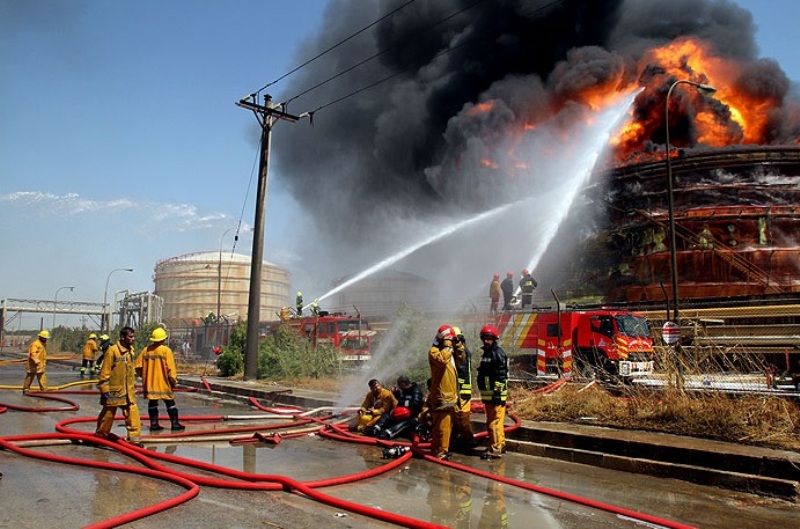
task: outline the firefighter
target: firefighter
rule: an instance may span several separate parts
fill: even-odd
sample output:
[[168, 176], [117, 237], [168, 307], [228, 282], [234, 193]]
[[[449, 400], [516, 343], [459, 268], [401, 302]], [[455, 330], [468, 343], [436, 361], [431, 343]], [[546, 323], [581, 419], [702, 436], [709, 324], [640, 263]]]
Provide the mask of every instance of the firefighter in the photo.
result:
[[164, 401], [171, 424], [171, 431], [180, 431], [186, 428], [179, 423], [178, 412], [174, 398], [173, 389], [178, 386], [177, 371], [173, 352], [165, 343], [168, 336], [164, 328], [158, 327], [153, 330], [149, 339], [152, 343], [137, 357], [135, 365], [136, 374], [142, 378], [142, 394], [148, 401], [148, 415], [150, 422], [149, 431], [159, 431], [164, 428], [159, 424], [158, 405], [159, 399]]
[[141, 433], [140, 417], [135, 395], [135, 369], [134, 350], [135, 332], [133, 328], [126, 326], [120, 330], [120, 337], [116, 344], [109, 347], [103, 361], [97, 385], [101, 395], [100, 402], [102, 408], [97, 418], [96, 437], [108, 438], [112, 428], [116, 411], [119, 407], [124, 415], [127, 432], [126, 441], [141, 447], [140, 437]]
[[499, 274], [495, 273], [492, 280], [490, 284], [489, 292], [490, 302], [490, 312], [492, 315], [496, 315], [498, 310], [499, 302], [501, 294], [501, 285], [499, 280], [500, 276]]
[[37, 338], [29, 345], [26, 372], [26, 376], [23, 383], [22, 391], [23, 395], [27, 394], [29, 390], [34, 377], [36, 377], [41, 391], [47, 390], [46, 366], [46, 346], [47, 340], [51, 337], [48, 330], [43, 330], [38, 333]]
[[506, 311], [510, 310], [514, 287], [513, 280], [513, 272], [510, 271], [506, 273], [506, 278], [502, 282], [500, 286], [502, 292], [504, 305], [502, 309]]
[[464, 336], [459, 327], [452, 327], [457, 338], [454, 344], [455, 360], [455, 365], [457, 377], [458, 404], [455, 414], [455, 423], [456, 443], [461, 449], [472, 450], [475, 446], [474, 434], [471, 424], [471, 398], [472, 394], [471, 375], [471, 353], [468, 347]]
[[532, 306], [532, 301], [533, 293], [538, 284], [534, 278], [531, 275], [528, 269], [522, 269], [522, 278], [519, 284], [522, 296], [521, 308], [524, 309]]
[[99, 373], [100, 369], [102, 365], [105, 354], [108, 349], [112, 344], [110, 338], [107, 334], [103, 334], [99, 337], [100, 341], [99, 346], [100, 356], [96, 360], [94, 365], [94, 369], [95, 373]]
[[303, 296], [301, 291], [297, 291], [296, 296], [296, 314], [297, 318], [302, 317], [303, 305]]
[[381, 430], [377, 436], [382, 439], [391, 439], [408, 431], [415, 429], [419, 422], [418, 417], [424, 404], [425, 399], [422, 392], [417, 383], [411, 382], [407, 376], [402, 375], [397, 379], [396, 386], [391, 391], [397, 400], [397, 404], [389, 414], [385, 414], [375, 426], [380, 426]]
[[320, 310], [319, 305], [317, 300], [314, 300], [311, 304], [311, 310], [314, 317], [319, 317], [320, 315]]
[[90, 375], [94, 370], [94, 363], [95, 355], [98, 350], [98, 346], [96, 342], [97, 335], [94, 332], [90, 333], [82, 351], [82, 364], [80, 370], [81, 377], [85, 375], [87, 371], [87, 369]]
[[432, 429], [431, 452], [433, 456], [439, 459], [449, 459], [451, 455], [449, 451], [450, 439], [458, 401], [457, 382], [453, 344], [456, 337], [454, 330], [450, 325], [441, 325], [438, 330], [434, 342], [429, 350], [428, 358], [431, 371], [431, 384], [428, 402], [433, 421]]
[[397, 400], [390, 390], [383, 387], [379, 380], [375, 379], [371, 379], [368, 383], [370, 390], [367, 394], [358, 412], [358, 417], [356, 425], [356, 431], [362, 432], [366, 435], [373, 436], [379, 435], [380, 429], [375, 427], [382, 415], [390, 413], [397, 404]]
[[489, 446], [481, 457], [485, 459], [500, 458], [505, 451], [505, 440], [504, 425], [507, 394], [508, 360], [505, 351], [498, 345], [499, 333], [493, 325], [485, 325], [480, 332], [480, 337], [483, 343], [481, 360], [478, 369], [478, 384], [485, 409]]

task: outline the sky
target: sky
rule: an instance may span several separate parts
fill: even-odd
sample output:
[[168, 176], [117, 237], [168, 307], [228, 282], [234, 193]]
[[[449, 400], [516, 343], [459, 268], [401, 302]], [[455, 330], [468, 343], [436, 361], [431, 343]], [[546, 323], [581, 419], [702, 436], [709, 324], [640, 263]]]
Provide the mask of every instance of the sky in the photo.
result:
[[[246, 227], [253, 225], [259, 129], [252, 112], [235, 106], [235, 101], [275, 80], [309, 59], [302, 46], [321, 29], [326, 0], [274, 0], [267, 2], [160, 1], [110, 2], [99, 1], [0, 0], [0, 244], [0, 298], [53, 299], [102, 302], [107, 281], [109, 299], [119, 290], [152, 291], [154, 267], [158, 261], [191, 252], [231, 250], [236, 226], [243, 225], [235, 251], [249, 255], [253, 241]], [[290, 293], [313, 283], [318, 291], [331, 280], [327, 266], [303, 240], [314, 228], [307, 214], [291, 197], [283, 175], [271, 164], [266, 213], [265, 259], [289, 270], [293, 278]], [[795, 0], [739, 0], [734, 2], [751, 12], [758, 27], [756, 38], [761, 57], [776, 59], [792, 82], [800, 82], [799, 36], [795, 26], [800, 17], [800, 3]], [[284, 127], [306, 126], [281, 122], [273, 130], [277, 136]], [[267, 90], [281, 96], [282, 81]], [[110, 273], [118, 268], [131, 268], [135, 271]]]

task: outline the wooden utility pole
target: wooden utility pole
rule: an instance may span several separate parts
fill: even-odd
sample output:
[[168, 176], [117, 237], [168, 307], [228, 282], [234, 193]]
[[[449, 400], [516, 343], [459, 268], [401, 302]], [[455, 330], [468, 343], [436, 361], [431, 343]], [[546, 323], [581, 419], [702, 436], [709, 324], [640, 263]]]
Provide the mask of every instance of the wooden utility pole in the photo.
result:
[[238, 106], [253, 111], [262, 129], [260, 144], [259, 176], [258, 180], [253, 240], [252, 247], [247, 324], [247, 331], [245, 355], [244, 380], [255, 380], [257, 376], [257, 359], [259, 340], [259, 329], [261, 294], [261, 286], [265, 225], [266, 202], [271, 135], [272, 126], [279, 120], [295, 122], [301, 118], [286, 113], [273, 106], [270, 95], [264, 95], [264, 105], [257, 104], [255, 93], [235, 103]]

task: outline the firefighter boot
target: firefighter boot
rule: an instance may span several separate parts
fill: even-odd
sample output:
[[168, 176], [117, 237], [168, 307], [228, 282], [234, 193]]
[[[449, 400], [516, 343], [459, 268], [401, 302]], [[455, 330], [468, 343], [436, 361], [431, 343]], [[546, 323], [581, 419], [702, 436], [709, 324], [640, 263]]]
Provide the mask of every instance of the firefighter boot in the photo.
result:
[[150, 425], [149, 429], [151, 432], [163, 430], [163, 427], [159, 423], [158, 412], [158, 408], [148, 407], [148, 413], [150, 421]]
[[178, 411], [177, 407], [172, 407], [167, 409], [171, 424], [171, 431], [181, 431], [185, 429], [185, 427], [179, 423], [178, 416]]

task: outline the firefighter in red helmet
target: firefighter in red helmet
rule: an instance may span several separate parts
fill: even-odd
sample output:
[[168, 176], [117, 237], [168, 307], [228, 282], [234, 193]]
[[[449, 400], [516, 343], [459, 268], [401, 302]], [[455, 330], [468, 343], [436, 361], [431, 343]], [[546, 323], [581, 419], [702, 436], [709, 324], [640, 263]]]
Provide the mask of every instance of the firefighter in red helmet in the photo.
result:
[[506, 273], [506, 278], [502, 281], [501, 286], [500, 284], [503, 297], [503, 310], [508, 311], [511, 307], [510, 305], [512, 300], [514, 287], [513, 276], [513, 272], [510, 271]]
[[533, 293], [538, 284], [536, 280], [531, 275], [528, 269], [522, 269], [522, 277], [519, 284], [522, 297], [521, 307], [523, 310], [532, 306]]
[[482, 348], [483, 352], [479, 366], [477, 379], [482, 401], [485, 408], [489, 446], [482, 457], [486, 459], [500, 458], [505, 451], [505, 435], [504, 430], [505, 410], [507, 398], [508, 362], [505, 351], [498, 345], [499, 333], [493, 325], [485, 325], [480, 332], [480, 337], [483, 343]]
[[496, 315], [498, 310], [499, 302], [501, 294], [501, 290], [500, 275], [495, 273], [492, 280], [490, 284], [489, 294], [490, 300], [490, 312], [492, 315]]
[[429, 363], [431, 371], [431, 384], [428, 402], [430, 411], [433, 418], [431, 449], [431, 454], [440, 459], [449, 459], [450, 455], [449, 448], [452, 429], [458, 400], [457, 387], [457, 378], [455, 365], [453, 343], [456, 337], [453, 327], [449, 325], [441, 325], [438, 330], [428, 354]]

